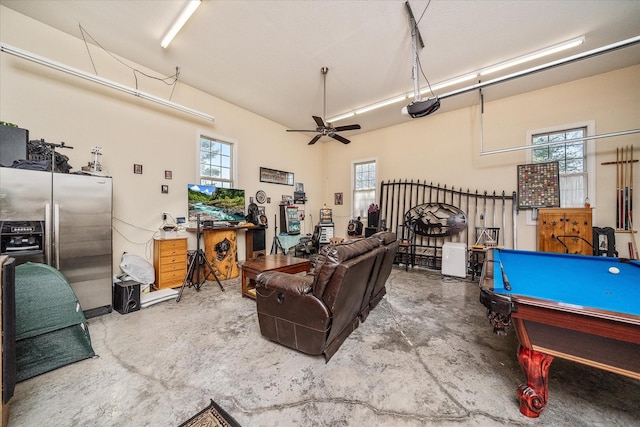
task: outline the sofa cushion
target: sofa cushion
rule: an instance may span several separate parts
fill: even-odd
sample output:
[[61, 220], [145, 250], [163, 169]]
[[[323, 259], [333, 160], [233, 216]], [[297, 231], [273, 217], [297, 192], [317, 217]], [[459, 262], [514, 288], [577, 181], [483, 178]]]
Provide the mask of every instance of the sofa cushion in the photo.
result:
[[334, 273], [336, 268], [340, 263], [348, 260], [380, 246], [380, 239], [370, 237], [369, 238], [351, 241], [346, 243], [324, 247], [320, 252], [313, 274], [316, 277], [313, 285], [313, 293], [317, 298], [322, 298], [327, 285]]

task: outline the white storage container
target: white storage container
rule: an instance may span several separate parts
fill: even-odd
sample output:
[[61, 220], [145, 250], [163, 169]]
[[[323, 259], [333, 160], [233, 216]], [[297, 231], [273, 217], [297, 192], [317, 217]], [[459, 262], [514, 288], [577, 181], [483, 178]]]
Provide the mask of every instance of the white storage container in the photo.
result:
[[442, 266], [441, 270], [442, 274], [452, 276], [465, 278], [467, 273], [467, 251], [466, 244], [462, 243], [447, 242], [443, 244], [442, 253]]

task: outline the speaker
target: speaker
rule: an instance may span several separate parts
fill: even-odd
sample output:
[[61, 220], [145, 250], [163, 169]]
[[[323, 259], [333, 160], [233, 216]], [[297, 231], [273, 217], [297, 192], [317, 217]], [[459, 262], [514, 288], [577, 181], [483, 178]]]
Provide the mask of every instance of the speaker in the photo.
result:
[[28, 130], [12, 126], [0, 125], [0, 165], [10, 167], [14, 161], [27, 159], [27, 146], [29, 138], [29, 134]]
[[131, 312], [140, 310], [140, 283], [131, 280], [123, 282], [116, 282], [113, 286], [113, 308], [121, 314], [126, 314]]
[[266, 255], [266, 230], [263, 228], [257, 228], [253, 229], [248, 229], [246, 236], [246, 259], [251, 259]]

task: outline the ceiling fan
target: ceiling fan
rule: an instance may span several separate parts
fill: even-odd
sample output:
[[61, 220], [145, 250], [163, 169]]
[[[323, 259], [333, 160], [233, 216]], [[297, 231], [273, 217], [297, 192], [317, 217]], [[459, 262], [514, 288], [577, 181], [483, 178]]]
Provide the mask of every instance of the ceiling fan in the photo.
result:
[[317, 126], [314, 130], [287, 130], [287, 132], [316, 132], [318, 133], [307, 145], [313, 145], [323, 136], [328, 136], [341, 142], [348, 145], [351, 141], [337, 134], [337, 132], [361, 129], [361, 125], [357, 124], [333, 127], [330, 122], [325, 124], [326, 108], [326, 75], [328, 71], [328, 67], [322, 67], [321, 72], [323, 76], [324, 93], [323, 102], [323, 117], [312, 116]]

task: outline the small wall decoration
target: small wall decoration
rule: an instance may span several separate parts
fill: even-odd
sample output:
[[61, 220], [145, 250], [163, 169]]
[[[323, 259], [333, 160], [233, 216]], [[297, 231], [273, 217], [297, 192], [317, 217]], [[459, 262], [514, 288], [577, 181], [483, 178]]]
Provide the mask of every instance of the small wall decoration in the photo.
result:
[[260, 167], [260, 181], [265, 182], [286, 185], [294, 186], [294, 174], [290, 172], [287, 172]]
[[342, 205], [343, 203], [343, 193], [335, 193], [334, 196], [334, 201], [335, 205]]
[[172, 179], [172, 171], [168, 170], [165, 170], [165, 179], [170, 180]]
[[265, 203], [266, 199], [267, 199], [265, 191], [261, 190], [260, 190], [256, 192], [256, 201], [261, 204]]
[[164, 194], [168, 194], [169, 190], [169, 186], [167, 185], [162, 185], [161, 188], [161, 193]]
[[560, 207], [559, 174], [559, 163], [556, 161], [554, 162], [518, 165], [518, 174], [517, 178], [518, 184], [518, 209], [534, 209], [544, 207]]
[[134, 164], [133, 170], [134, 174], [142, 174], [143, 172], [143, 166], [140, 164]]

